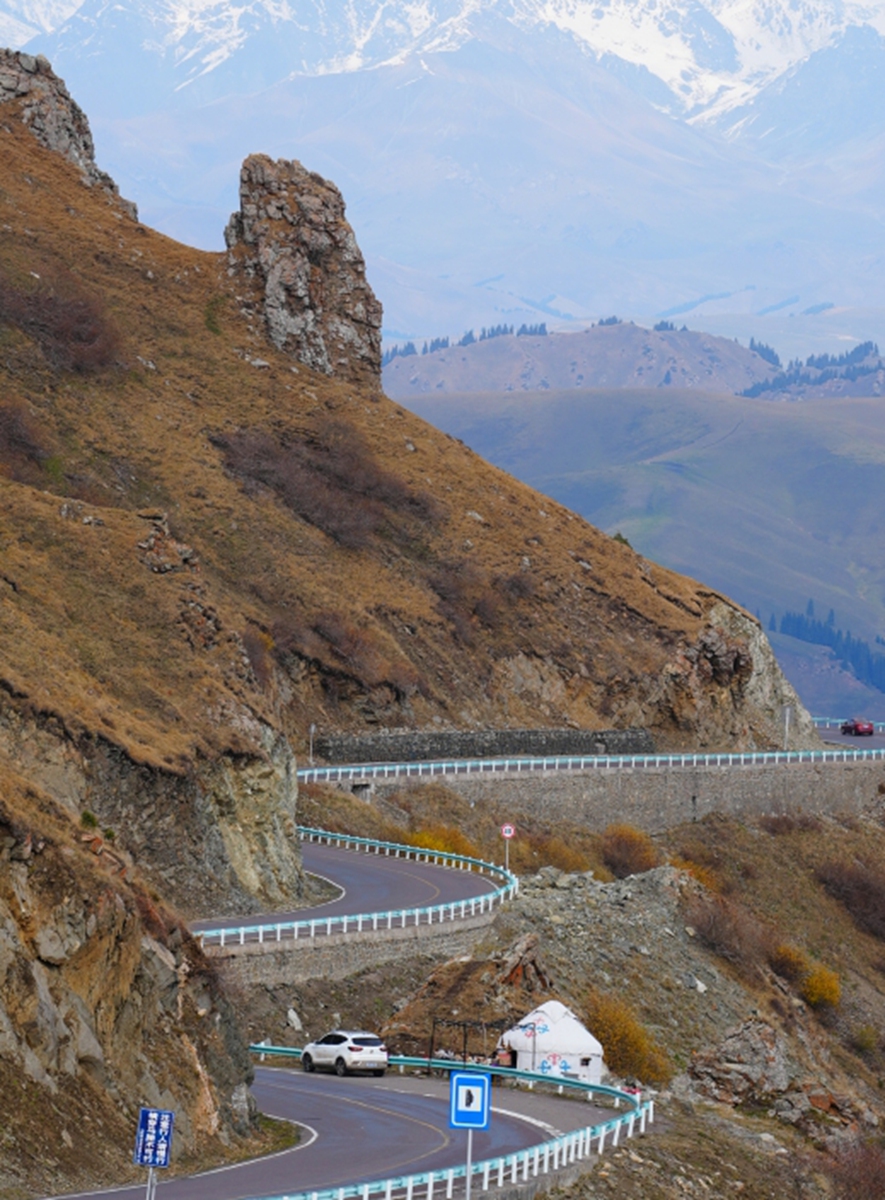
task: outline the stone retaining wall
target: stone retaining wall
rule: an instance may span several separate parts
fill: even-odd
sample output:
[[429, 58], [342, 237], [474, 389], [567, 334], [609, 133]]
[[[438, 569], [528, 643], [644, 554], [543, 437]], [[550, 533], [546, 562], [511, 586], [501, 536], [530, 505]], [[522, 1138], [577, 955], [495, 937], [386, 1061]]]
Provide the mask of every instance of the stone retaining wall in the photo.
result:
[[299, 983], [312, 979], [340, 980], [369, 967], [425, 955], [445, 959], [469, 953], [499, 911], [496, 906], [493, 912], [435, 925], [409, 925], [401, 929], [370, 931], [283, 942], [248, 943], [244, 946], [206, 946], [207, 956], [223, 963], [223, 973], [245, 986]]
[[655, 748], [651, 735], [646, 729], [594, 731], [578, 729], [494, 730], [464, 731], [395, 731], [365, 735], [336, 734], [318, 737], [315, 742], [316, 754], [329, 764], [391, 762], [513, 757], [539, 757], [654, 754]]
[[[743, 818], [772, 813], [800, 811], [823, 815], [845, 811], [860, 812], [885, 802], [877, 788], [885, 783], [885, 762], [859, 763], [800, 763], [741, 767], [655, 768], [540, 773], [448, 776], [438, 781], [477, 804], [494, 804], [498, 815], [517, 822], [521, 813], [554, 827], [559, 820], [599, 829], [619, 820], [656, 833], [716, 811]], [[420, 783], [394, 780], [375, 783], [370, 790], [378, 798]]]

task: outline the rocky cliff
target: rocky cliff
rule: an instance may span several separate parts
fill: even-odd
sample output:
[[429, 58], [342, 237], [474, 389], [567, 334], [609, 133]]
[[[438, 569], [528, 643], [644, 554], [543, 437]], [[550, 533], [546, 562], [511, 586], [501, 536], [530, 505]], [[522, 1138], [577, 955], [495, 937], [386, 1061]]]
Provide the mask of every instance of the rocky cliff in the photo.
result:
[[259, 311], [271, 342], [301, 363], [325, 374], [372, 383], [380, 380], [382, 308], [365, 279], [365, 263], [345, 214], [344, 200], [335, 185], [297, 163], [254, 154], [244, 162], [241, 172], [241, 210], [233, 215], [225, 232], [231, 275], [257, 281], [260, 289]]
[[251, 1134], [255, 1115], [250, 1095], [251, 1064], [230, 1009], [212, 971], [183, 926], [128, 867], [125, 856], [95, 830], [83, 831], [49, 795], [12, 769], [0, 753], [0, 1088], [4, 1111], [0, 1188], [6, 1194], [67, 1191], [124, 1175], [139, 1104], [159, 1105], [176, 1111], [176, 1157], [198, 1160], [209, 1144]]
[[62, 81], [52, 72], [51, 65], [43, 55], [33, 56], [0, 48], [0, 105], [10, 104], [18, 117], [42, 146], [61, 155], [79, 169], [83, 182], [88, 186], [97, 186], [116, 205], [134, 219], [137, 215], [136, 205], [120, 197], [117, 185], [109, 175], [99, 169], [95, 162], [94, 145], [87, 117], [70, 96]]

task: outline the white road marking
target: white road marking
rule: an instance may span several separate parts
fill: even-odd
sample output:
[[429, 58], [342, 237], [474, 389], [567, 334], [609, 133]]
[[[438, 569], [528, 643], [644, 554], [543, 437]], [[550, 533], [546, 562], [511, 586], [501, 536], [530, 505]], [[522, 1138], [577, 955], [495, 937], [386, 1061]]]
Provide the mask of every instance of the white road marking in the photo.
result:
[[559, 1137], [564, 1136], [563, 1132], [550, 1124], [539, 1119], [528, 1115], [492, 1106], [492, 1112], [513, 1118], [527, 1123], [542, 1129], [552, 1137]]
[[[263, 1114], [278, 1120], [284, 1121], [309, 1131], [311, 1138], [285, 1150], [212, 1169], [193, 1175], [174, 1176], [167, 1181], [158, 1181], [161, 1189], [164, 1182], [173, 1183], [201, 1178], [254, 1166], [265, 1161], [295, 1153], [312, 1145], [320, 1137], [317, 1130], [303, 1122], [284, 1117], [273, 1117], [273, 1114]], [[77, 1194], [73, 1199], [78, 1200], [82, 1197], [95, 1197], [133, 1190], [144, 1192], [144, 1183], [134, 1183]], [[51, 1198], [49, 1200], [72, 1200], [69, 1195]]]

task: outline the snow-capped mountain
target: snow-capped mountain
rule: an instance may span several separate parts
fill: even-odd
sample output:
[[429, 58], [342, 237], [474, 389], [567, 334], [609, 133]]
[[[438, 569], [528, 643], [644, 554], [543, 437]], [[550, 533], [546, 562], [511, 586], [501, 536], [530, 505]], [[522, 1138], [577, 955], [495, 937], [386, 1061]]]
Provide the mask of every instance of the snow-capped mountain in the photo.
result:
[[69, 0], [1, 0], [0, 18], [17, 22], [22, 29], [56, 30], [56, 36], [46, 44], [59, 63], [79, 51], [93, 57], [97, 47], [118, 39], [164, 63], [167, 86], [180, 90], [237, 59], [241, 85], [274, 83], [290, 74], [309, 75], [352, 72], [404, 61], [406, 57], [455, 50], [481, 35], [483, 19], [493, 14], [528, 32], [554, 29], [570, 35], [594, 58], [614, 60], [645, 72], [666, 86], [672, 107], [696, 115], [715, 116], [750, 101], [772, 82], [840, 39], [847, 30], [866, 27], [885, 35], [885, 0], [860, 3], [855, 0], [342, 0], [131, 0], [123, 5], [105, 0], [87, 0], [78, 7]]
[[885, 305], [885, 0], [371, 0], [85, 0], [71, 13], [63, 0], [0, 0], [0, 22], [47, 30], [26, 44], [48, 56], [92, 121], [100, 160], [151, 223], [184, 240], [217, 248], [227, 215], [235, 206], [239, 160], [253, 150], [300, 159], [341, 186], [385, 309], [388, 333], [409, 336], [455, 333], [471, 325], [547, 318], [563, 323], [607, 315], [729, 314], [740, 321], [782, 313], [790, 331], [829, 332], [825, 349], [844, 349], [835, 338], [885, 340], [874, 315], [862, 327], [835, 315]]

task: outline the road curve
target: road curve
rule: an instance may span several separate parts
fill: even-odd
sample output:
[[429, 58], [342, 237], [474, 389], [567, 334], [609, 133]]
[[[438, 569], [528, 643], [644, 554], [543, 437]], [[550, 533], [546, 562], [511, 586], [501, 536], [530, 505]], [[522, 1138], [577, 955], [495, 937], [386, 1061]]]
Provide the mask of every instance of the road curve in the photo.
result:
[[232, 929], [247, 924], [324, 919], [335, 916], [429, 906], [458, 901], [494, 891], [500, 883], [476, 872], [455, 870], [404, 858], [388, 857], [303, 841], [301, 847], [305, 871], [326, 878], [342, 889], [342, 895], [328, 902], [311, 908], [265, 914], [212, 918], [191, 923], [194, 933], [207, 929]]
[[[302, 1125], [302, 1142], [291, 1150], [193, 1176], [175, 1178], [158, 1184], [158, 1200], [237, 1200], [358, 1184], [380, 1178], [452, 1167], [464, 1162], [465, 1134], [448, 1128], [448, 1080], [390, 1074], [384, 1079], [308, 1074], [294, 1069], [257, 1067], [253, 1092], [262, 1112]], [[495, 1088], [489, 1131], [474, 1134], [474, 1161], [508, 1154], [552, 1137], [609, 1117], [612, 1113], [579, 1100], [566, 1100]], [[141, 1185], [66, 1196], [64, 1200], [89, 1200], [98, 1194], [110, 1200], [142, 1200], [146, 1189]]]

